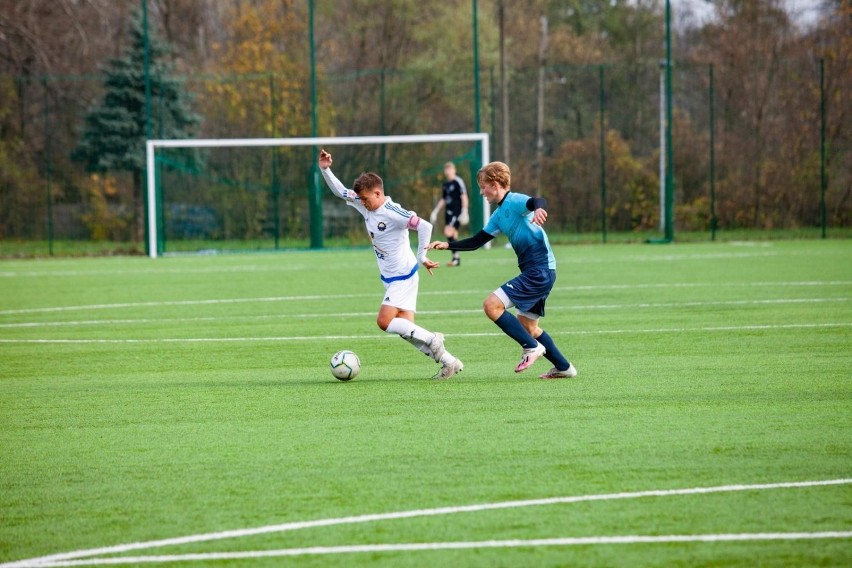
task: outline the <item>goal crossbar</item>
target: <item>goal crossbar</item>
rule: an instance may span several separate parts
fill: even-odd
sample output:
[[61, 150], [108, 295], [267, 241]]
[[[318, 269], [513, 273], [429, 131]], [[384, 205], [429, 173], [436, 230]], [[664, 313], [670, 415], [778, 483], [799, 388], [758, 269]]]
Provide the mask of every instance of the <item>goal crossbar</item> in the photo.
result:
[[[489, 134], [485, 133], [453, 133], [444, 134], [322, 137], [268, 138], [200, 139], [166, 140], [147, 140], [146, 147], [148, 226], [148, 237], [149, 257], [154, 258], [158, 257], [157, 242], [158, 238], [155, 154], [157, 148], [201, 148], [268, 147], [279, 147], [292, 146], [313, 147], [339, 145], [390, 144], [458, 142], [477, 142], [480, 146], [480, 155], [483, 164], [490, 162]], [[490, 213], [490, 205], [483, 197], [483, 218], [486, 223]]]

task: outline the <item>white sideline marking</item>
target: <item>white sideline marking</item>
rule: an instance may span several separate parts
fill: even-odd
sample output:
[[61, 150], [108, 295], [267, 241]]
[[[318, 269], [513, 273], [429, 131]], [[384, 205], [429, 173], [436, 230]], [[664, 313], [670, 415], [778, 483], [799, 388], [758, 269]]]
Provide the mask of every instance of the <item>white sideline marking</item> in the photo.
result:
[[[303, 301], [320, 301], [361, 298], [376, 298], [376, 293], [354, 293], [350, 294], [326, 294], [295, 296], [284, 296], [249, 298], [228, 298], [220, 299], [132, 302], [29, 308], [0, 310], [0, 315], [6, 315], [71, 311], [143, 307], [203, 305]], [[638, 289], [647, 289], [725, 287], [769, 287], [773, 286], [792, 287], [831, 286], [852, 285], [852, 281], [801, 281], [795, 282], [700, 283], [673, 283], [606, 285], [580, 285], [555, 287], [552, 291], [588, 291]], [[484, 294], [491, 291], [491, 287], [465, 290], [420, 291], [419, 296]]]
[[757, 484], [742, 484], [662, 490], [653, 490], [532, 499], [404, 511], [294, 522], [243, 529], [239, 529], [96, 548], [56, 554], [0, 564], [0, 568], [18, 568], [26, 566], [45, 566], [62, 561], [162, 547], [189, 544], [299, 530], [309, 528], [365, 523], [379, 521], [446, 515], [470, 512], [595, 501], [604, 501], [650, 497], [659, 497], [764, 490], [836, 486], [852, 484], [852, 477], [839, 479]]
[[[163, 318], [119, 319], [64, 321], [20, 322], [0, 324], [0, 328], [51, 327], [62, 326], [81, 326], [162, 323], [181, 323], [205, 321], [242, 320], [254, 321], [267, 319], [285, 319], [363, 317], [375, 316], [375, 311], [363, 312], [323, 313], [303, 313], [297, 314], [289, 313], [248, 315]], [[561, 306], [548, 307], [548, 311], [560, 311], [667, 308], [721, 306], [770, 305], [823, 303], [841, 303], [851, 301], [847, 296], [836, 298], [803, 298], [748, 300], [676, 302], [621, 304], [608, 304]], [[478, 309], [420, 310], [418, 315], [443, 315], [480, 314], [483, 310]]]
[[[0, 278], [24, 277], [113, 275], [133, 277], [140, 274], [189, 274], [267, 272], [292, 272], [304, 270], [315, 270], [316, 264], [309, 264], [232, 265], [223, 265], [199, 267], [162, 267], [152, 268], [148, 265], [137, 271], [128, 271], [126, 265], [113, 270], [103, 269], [82, 270], [76, 269], [38, 271], [34, 270], [20, 271], [8, 270], [0, 271]], [[597, 264], [617, 262], [671, 261], [762, 257], [779, 256], [781, 252], [773, 251], [771, 252], [735, 252], [656, 255], [623, 255], [615, 257], [578, 259], [573, 257], [559, 258], [560, 264]], [[489, 264], [514, 264], [518, 261], [514, 258], [496, 258], [488, 260]], [[369, 245], [367, 241], [359, 248], [369, 251]], [[188, 257], [196, 253], [187, 253]]]
[[[372, 340], [378, 338], [393, 339], [395, 335], [383, 334], [381, 335], [346, 335], [243, 337], [183, 338], [152, 338], [148, 339], [138, 338], [116, 339], [28, 339], [0, 338], [0, 343], [11, 344], [129, 344], [162, 343], [174, 344], [181, 343], [248, 342], [273, 342], [335, 340]], [[838, 322], [834, 323], [784, 324], [729, 326], [719, 326], [691, 328], [625, 329], [603, 330], [587, 330], [551, 331], [550, 335], [579, 335], [644, 334], [733, 331], [796, 329], [811, 329], [841, 327], [852, 327], [852, 322]], [[503, 337], [501, 332], [482, 332], [480, 333], [447, 333], [445, 337]]]
[[528, 548], [554, 546], [581, 546], [615, 544], [638, 544], [777, 541], [831, 539], [852, 538], [852, 531], [826, 531], [820, 532], [750, 533], [678, 535], [665, 535], [659, 536], [643, 535], [572, 537], [541, 539], [521, 539], [478, 541], [378, 544], [299, 548], [234, 552], [193, 553], [187, 554], [106, 558], [62, 561], [28, 565], [35, 567], [61, 567], [180, 562], [270, 558], [357, 553], [397, 552], [505, 548]]

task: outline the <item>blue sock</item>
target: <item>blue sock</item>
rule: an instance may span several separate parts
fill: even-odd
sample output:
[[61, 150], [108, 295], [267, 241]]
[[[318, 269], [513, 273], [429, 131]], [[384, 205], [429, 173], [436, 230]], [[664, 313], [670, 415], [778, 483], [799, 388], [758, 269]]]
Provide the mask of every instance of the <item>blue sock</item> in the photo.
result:
[[546, 349], [545, 357], [551, 362], [552, 362], [557, 370], [563, 371], [568, 369], [570, 365], [569, 361], [564, 356], [559, 350], [552, 339], [544, 330], [537, 339]]
[[495, 322], [501, 329], [504, 333], [513, 339], [525, 349], [535, 348], [537, 342], [522, 325], [519, 320], [507, 311], [504, 312]]

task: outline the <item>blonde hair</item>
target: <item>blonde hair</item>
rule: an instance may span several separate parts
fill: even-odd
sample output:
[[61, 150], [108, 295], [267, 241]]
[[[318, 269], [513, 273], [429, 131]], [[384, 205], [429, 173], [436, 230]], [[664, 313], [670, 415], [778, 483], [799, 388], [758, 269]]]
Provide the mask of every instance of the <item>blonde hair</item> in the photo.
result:
[[487, 164], [480, 169], [477, 174], [477, 181], [481, 186], [482, 184], [495, 183], [504, 188], [510, 187], [511, 183], [511, 173], [509, 167], [504, 162], [495, 161]]

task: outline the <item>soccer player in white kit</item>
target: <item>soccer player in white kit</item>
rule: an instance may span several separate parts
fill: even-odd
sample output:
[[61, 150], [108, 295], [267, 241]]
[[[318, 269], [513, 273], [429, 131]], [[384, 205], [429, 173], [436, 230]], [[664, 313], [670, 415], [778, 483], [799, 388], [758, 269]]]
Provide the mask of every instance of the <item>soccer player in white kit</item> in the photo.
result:
[[[442, 365], [441, 370], [432, 378], [447, 379], [463, 370], [463, 363], [444, 348], [444, 335], [426, 330], [414, 323], [419, 280], [418, 269], [421, 262], [430, 274], [439, 264], [426, 258], [426, 249], [431, 237], [432, 225], [412, 212], [403, 208], [384, 194], [382, 178], [373, 173], [363, 173], [355, 181], [352, 189], [347, 189], [331, 171], [332, 155], [323, 149], [319, 156], [319, 166], [327, 184], [334, 194], [360, 213], [364, 218], [377, 260], [381, 279], [385, 288], [385, 294], [377, 318], [377, 325], [386, 333], [397, 334], [416, 348]], [[416, 231], [418, 235], [417, 257], [412, 253], [408, 231]]]

